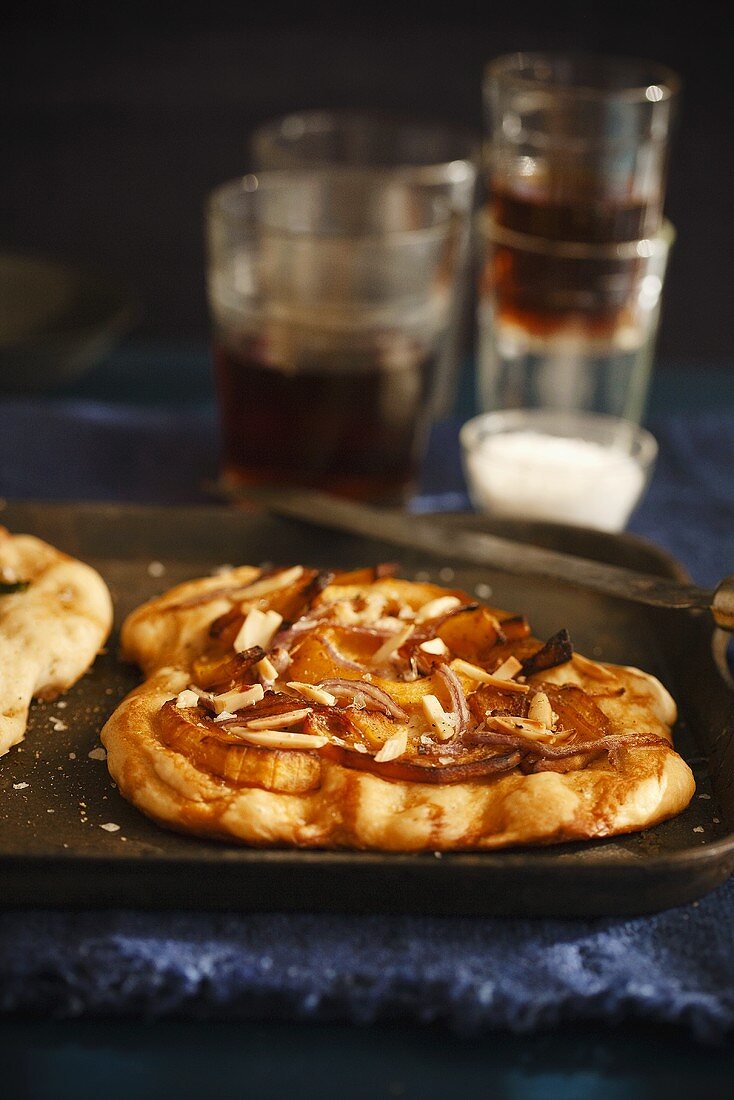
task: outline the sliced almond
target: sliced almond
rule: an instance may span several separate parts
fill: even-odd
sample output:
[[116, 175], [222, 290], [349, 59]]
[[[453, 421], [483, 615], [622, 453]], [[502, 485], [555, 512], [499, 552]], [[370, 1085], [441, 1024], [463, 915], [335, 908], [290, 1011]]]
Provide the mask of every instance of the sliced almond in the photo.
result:
[[503, 680], [509, 680], [514, 679], [521, 670], [522, 666], [521, 662], [513, 656], [510, 656], [495, 669], [493, 674], [496, 679]]
[[303, 566], [295, 566], [254, 582], [242, 591], [242, 595], [246, 595], [247, 601], [243, 608], [245, 611], [253, 598], [258, 598], [294, 583], [301, 577], [304, 571]]
[[336, 703], [336, 697], [318, 686], [298, 681], [289, 681], [287, 686], [301, 695], [314, 701], [327, 706], [334, 706]]
[[262, 700], [264, 696], [263, 686], [257, 684], [243, 691], [230, 691], [214, 696], [212, 702], [216, 713], [220, 714], [224, 711], [237, 711]]
[[368, 753], [368, 749], [364, 744], [360, 743], [354, 743], [351, 747], [357, 752], [363, 754]]
[[265, 657], [259, 662], [255, 666], [257, 672], [265, 681], [275, 681], [278, 677], [278, 671], [268, 657]]
[[375, 762], [386, 762], [395, 759], [404, 754], [407, 748], [407, 730], [403, 729], [386, 740], [382, 747], [374, 757]]
[[433, 599], [420, 607], [417, 612], [415, 618], [415, 623], [421, 623], [444, 614], [453, 610], [461, 605], [461, 601], [458, 597], [450, 596], [446, 596]]
[[427, 653], [434, 655], [445, 656], [449, 655], [450, 651], [441, 638], [436, 637], [425, 642], [420, 645], [419, 649]]
[[236, 713], [230, 711], [225, 709], [215, 716], [213, 720], [217, 724], [232, 720], [237, 718]]
[[277, 612], [272, 610], [264, 612], [257, 608], [252, 608], [247, 613], [243, 624], [234, 641], [234, 648], [236, 652], [242, 652], [257, 645], [264, 649], [268, 648], [275, 634], [281, 625], [284, 618]]
[[543, 692], [538, 692], [533, 698], [530, 705], [528, 713], [528, 719], [537, 721], [549, 729], [553, 728], [555, 716], [548, 696]]
[[185, 689], [179, 693], [176, 699], [176, 709], [183, 709], [197, 706], [199, 702], [199, 697], [196, 692], [195, 692], [190, 689]]
[[527, 736], [540, 740], [554, 739], [557, 735], [542, 723], [536, 720], [499, 716], [487, 716], [484, 723], [491, 729], [496, 729], [502, 732], [512, 733], [521, 732]]
[[246, 728], [252, 730], [261, 730], [274, 729], [279, 730], [297, 724], [311, 713], [311, 708], [303, 708], [279, 714], [247, 721]]
[[454, 715], [445, 712], [436, 695], [428, 694], [422, 697], [422, 705], [424, 713], [439, 740], [444, 741], [450, 740], [456, 734], [456, 720]]
[[373, 656], [371, 660], [373, 664], [379, 665], [385, 663], [392, 658], [409, 637], [413, 631], [413, 624], [405, 626], [394, 635], [386, 639]]
[[609, 680], [615, 678], [613, 671], [604, 666], [585, 657], [577, 653], [573, 653], [572, 661], [580, 671], [593, 679], [600, 680]]
[[520, 694], [526, 694], [530, 689], [527, 684], [519, 684], [512, 680], [487, 671], [462, 659], [457, 658], [452, 663], [453, 670], [469, 679], [492, 686], [497, 687], [503, 690]]
[[254, 745], [267, 748], [287, 750], [292, 749], [318, 749], [327, 744], [329, 739], [325, 736], [300, 733], [284, 730], [266, 729], [258, 731], [251, 730], [246, 727], [232, 727], [243, 740]]

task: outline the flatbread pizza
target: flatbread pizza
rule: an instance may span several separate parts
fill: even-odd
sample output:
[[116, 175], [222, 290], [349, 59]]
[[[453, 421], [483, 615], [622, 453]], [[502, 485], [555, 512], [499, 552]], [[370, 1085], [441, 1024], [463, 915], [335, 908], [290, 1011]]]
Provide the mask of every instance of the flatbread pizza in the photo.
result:
[[594, 662], [576, 653], [566, 630], [547, 640], [534, 638], [526, 618], [478, 602], [464, 591], [400, 579], [386, 567], [331, 574], [297, 566], [268, 572], [248, 567], [182, 584], [131, 613], [121, 630], [124, 656], [138, 663], [148, 677], [118, 708], [102, 731], [110, 772], [124, 796], [158, 823], [176, 830], [253, 845], [410, 851], [491, 849], [602, 837], [646, 828], [684, 810], [694, 792], [693, 774], [671, 744], [676, 705], [660, 681], [638, 669]]
[[99, 574], [89, 566], [68, 556], [41, 540], [29, 535], [14, 535], [0, 526], [0, 756], [22, 740], [26, 730], [30, 705], [33, 698], [51, 699], [70, 687], [87, 671], [108, 636], [112, 623], [112, 605], [109, 591]]

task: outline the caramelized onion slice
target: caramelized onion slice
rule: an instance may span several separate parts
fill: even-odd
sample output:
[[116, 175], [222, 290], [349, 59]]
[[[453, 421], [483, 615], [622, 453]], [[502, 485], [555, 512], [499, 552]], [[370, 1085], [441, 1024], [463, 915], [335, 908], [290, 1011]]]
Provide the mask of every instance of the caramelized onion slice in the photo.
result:
[[479, 729], [470, 734], [469, 741], [474, 744], [485, 745], [500, 748], [520, 750], [536, 758], [548, 760], [560, 760], [576, 756], [595, 756], [602, 752], [613, 753], [624, 748], [663, 746], [670, 749], [669, 743], [658, 735], [647, 733], [631, 733], [609, 734], [589, 741], [577, 741], [571, 744], [557, 745], [538, 741], [518, 731], [514, 733], [508, 733]]
[[435, 667], [436, 672], [443, 682], [447, 689], [451, 699], [453, 712], [456, 716], [457, 732], [458, 737], [462, 737], [469, 725], [470, 715], [467, 699], [462, 686], [455, 672], [445, 662], [440, 662]]
[[451, 784], [474, 781], [487, 780], [510, 771], [520, 762], [521, 754], [516, 751], [492, 754], [478, 760], [447, 765], [424, 765], [398, 759], [377, 763], [371, 755], [357, 752], [351, 749], [330, 744], [318, 750], [318, 755], [344, 767], [369, 773], [384, 779], [414, 783]]
[[364, 696], [366, 704], [368, 709], [378, 709], [388, 716], [401, 721], [406, 721], [408, 717], [406, 713], [387, 692], [373, 683], [360, 680], [352, 680], [337, 678], [321, 680], [318, 686], [339, 698], [348, 698], [353, 700], [357, 694]]

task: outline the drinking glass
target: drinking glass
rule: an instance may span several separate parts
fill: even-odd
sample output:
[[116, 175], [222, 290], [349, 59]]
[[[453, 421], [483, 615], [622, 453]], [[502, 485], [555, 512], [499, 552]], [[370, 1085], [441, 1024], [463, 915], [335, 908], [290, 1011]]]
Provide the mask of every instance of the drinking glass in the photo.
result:
[[634, 241], [605, 244], [560, 241], [518, 233], [498, 225], [487, 211], [480, 218], [483, 258], [477, 312], [478, 395], [481, 409], [550, 408], [601, 413], [641, 422], [648, 390], [668, 254], [674, 238], [673, 226], [665, 220], [657, 236]]
[[525, 372], [524, 390], [535, 395], [530, 403], [559, 405], [638, 418], [644, 406], [666, 262], [674, 234], [663, 213], [669, 139], [679, 87], [678, 77], [663, 65], [634, 59], [556, 54], [516, 54], [496, 59], [487, 66], [484, 89], [487, 123], [485, 161], [488, 201], [483, 220], [484, 259], [479, 306], [479, 378], [481, 399], [486, 409], [516, 403], [517, 379]]
[[454, 238], [457, 254], [455, 264], [456, 283], [452, 300], [453, 316], [448, 339], [444, 341], [436, 371], [433, 399], [435, 416], [447, 415], [452, 409], [462, 359], [468, 354], [471, 337], [473, 306], [471, 271], [473, 267], [473, 214], [481, 155], [479, 138], [467, 130], [431, 121], [423, 121], [383, 112], [339, 109], [301, 111], [264, 122], [253, 132], [250, 142], [250, 154], [255, 171], [282, 169], [339, 168], [349, 167], [368, 173], [374, 170], [403, 172], [407, 169], [423, 169], [427, 177], [446, 188], [455, 222]]
[[310, 486], [357, 498], [400, 502], [412, 486], [423, 452], [436, 372], [445, 341], [451, 337], [457, 261], [456, 226], [448, 182], [423, 169], [364, 173], [348, 167], [323, 170], [282, 170], [243, 177], [220, 186], [210, 196], [207, 213], [209, 297], [223, 447], [223, 478], [232, 485], [265, 483]]

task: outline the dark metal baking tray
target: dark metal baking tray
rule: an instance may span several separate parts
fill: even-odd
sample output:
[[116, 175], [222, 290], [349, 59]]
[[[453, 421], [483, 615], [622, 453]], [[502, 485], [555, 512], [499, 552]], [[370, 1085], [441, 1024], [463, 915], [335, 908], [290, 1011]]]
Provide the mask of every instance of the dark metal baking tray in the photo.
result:
[[[34, 533], [95, 565], [107, 580], [115, 600], [117, 625], [132, 607], [173, 584], [225, 564], [273, 562], [344, 566], [399, 559], [402, 573], [459, 585], [509, 609], [525, 611], [541, 637], [567, 625], [580, 651], [612, 661], [638, 665], [658, 675], [679, 700], [682, 716], [676, 731], [676, 745], [695, 771], [698, 789], [689, 809], [673, 820], [631, 836], [577, 844], [476, 854], [393, 854], [251, 849], [179, 836], [155, 826], [121, 798], [96, 752], [102, 723], [139, 676], [116, 656], [116, 634], [89, 674], [59, 702], [34, 704], [27, 739], [0, 761], [0, 897], [4, 905], [169, 907], [280, 910], [404, 911], [449, 914], [589, 916], [651, 912], [695, 899], [724, 881], [734, 870], [734, 696], [720, 679], [710, 654], [710, 623], [703, 614], [659, 611], [574, 589], [412, 555], [379, 544], [221, 506], [162, 509], [125, 506], [8, 503], [0, 518], [13, 531]], [[682, 576], [682, 569], [658, 547], [627, 535], [607, 535], [570, 527], [447, 516], [443, 522], [476, 524], [501, 535], [668, 576]]]

